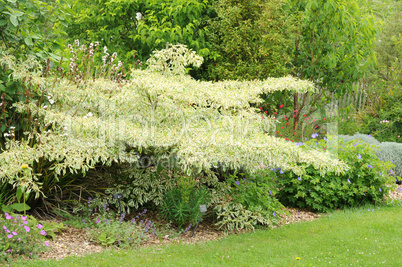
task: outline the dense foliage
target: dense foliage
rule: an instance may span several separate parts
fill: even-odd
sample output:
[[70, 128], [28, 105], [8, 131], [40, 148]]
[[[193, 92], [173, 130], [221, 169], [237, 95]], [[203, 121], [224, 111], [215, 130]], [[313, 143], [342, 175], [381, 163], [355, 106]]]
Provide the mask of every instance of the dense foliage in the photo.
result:
[[[360, 141], [355, 140], [345, 143], [341, 140], [339, 144], [338, 157], [348, 164], [348, 169], [343, 175], [336, 175], [328, 173], [324, 176], [320, 176], [318, 172], [311, 167], [307, 168], [307, 175], [299, 176], [287, 171], [278, 175], [278, 185], [282, 188], [278, 195], [280, 201], [286, 205], [309, 209], [319, 211], [327, 211], [335, 209], [363, 205], [367, 203], [380, 202], [390, 189], [387, 185], [395, 181], [389, 175], [390, 169], [396, 166], [389, 161], [385, 162], [377, 157], [372, 146]], [[301, 146], [304, 147], [315, 147], [319, 150], [323, 150], [326, 145], [325, 139], [318, 142], [310, 140]]]
[[[401, 140], [401, 38], [399, 2], [391, 0], [375, 1], [297, 0], [244, 1], [226, 0], [203, 1], [168, 0], [30, 1], [0, 0], [0, 204], [26, 212], [27, 203], [35, 213], [41, 208], [70, 218], [74, 227], [88, 228], [89, 239], [106, 246], [134, 246], [149, 235], [165, 236], [153, 222], [139, 219], [147, 210], [132, 218], [133, 212], [145, 207], [159, 212], [160, 219], [187, 231], [201, 218], [200, 203], [208, 206], [206, 217], [219, 227], [228, 230], [253, 229], [259, 226], [275, 226], [286, 212], [284, 204], [321, 211], [382, 201], [396, 178], [401, 175]], [[51, 238], [64, 225], [39, 223], [33, 217], [7, 213], [1, 221], [7, 229], [0, 237], [0, 260], [10, 260], [11, 256], [30, 253], [26, 248], [36, 245], [33, 254], [40, 252], [44, 230]], [[352, 88], [362, 88], [368, 100], [365, 106], [357, 106], [357, 102], [345, 107], [327, 101]], [[350, 142], [337, 141], [338, 128], [341, 133], [353, 135]], [[375, 66], [375, 53], [379, 55]], [[379, 146], [373, 148], [367, 142]]]
[[233, 80], [238, 79], [245, 80], [264, 79], [268, 77], [280, 77], [289, 74], [291, 58], [290, 50], [291, 38], [291, 16], [285, 13], [284, 8], [286, 1], [278, 0], [271, 1], [251, 0], [246, 1], [224, 0], [214, 2], [213, 8], [217, 13], [217, 17], [211, 20], [209, 24], [210, 29], [208, 37], [212, 45], [212, 50], [216, 52], [220, 56], [215, 60], [209, 61], [207, 66], [209, 79], [220, 80], [228, 79]]
[[207, 29], [205, 29], [206, 20], [211, 12], [209, 2], [197, 0], [176, 0], [164, 1], [158, 0], [136, 1], [129, 0], [117, 1], [107, 0], [97, 1], [67, 0], [71, 5], [72, 19], [66, 30], [70, 38], [70, 42], [79, 39], [86, 42], [99, 41], [102, 47], [106, 46], [120, 55], [124, 62], [131, 64], [135, 55], [141, 61], [145, 62], [153, 51], [165, 48], [167, 42], [175, 44], [181, 43], [197, 51], [202, 57], [211, 55], [209, 41], [205, 38]]

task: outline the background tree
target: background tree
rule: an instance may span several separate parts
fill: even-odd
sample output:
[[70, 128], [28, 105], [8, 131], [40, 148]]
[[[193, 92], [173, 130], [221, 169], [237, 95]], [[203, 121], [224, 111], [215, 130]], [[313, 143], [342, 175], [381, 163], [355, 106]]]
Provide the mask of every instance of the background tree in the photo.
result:
[[167, 1], [157, 0], [138, 1], [126, 0], [117, 1], [107, 0], [96, 1], [84, 0], [67, 0], [71, 5], [74, 16], [67, 29], [71, 42], [77, 39], [88, 42], [99, 41], [102, 47], [106, 46], [112, 51], [116, 51], [125, 62], [131, 63], [134, 55], [140, 60], [145, 62], [154, 50], [165, 48], [167, 42], [175, 44], [179, 43], [184, 44], [193, 49], [202, 56], [210, 56], [210, 46], [205, 37], [206, 33], [205, 22], [212, 11], [208, 2], [199, 0], [171, 0]]
[[54, 1], [9, 0], [0, 0], [0, 39], [1, 47], [21, 56], [31, 55], [43, 60], [48, 57], [59, 59], [55, 54], [64, 44], [65, 32], [62, 31], [61, 26], [66, 24], [68, 17], [66, 6], [58, 0]]
[[300, 95], [296, 92], [293, 96], [293, 109], [297, 111], [293, 128], [299, 127], [302, 123], [300, 119], [301, 112], [304, 108], [304, 113], [311, 113], [318, 109], [316, 105], [318, 101], [324, 100], [325, 92], [335, 92], [340, 95], [347, 90], [351, 90], [353, 82], [356, 82], [375, 61], [374, 45], [378, 28], [374, 16], [360, 7], [358, 1], [312, 0], [314, 1], [299, 0], [301, 1], [289, 1], [289, 11], [296, 16], [296, 36], [292, 63], [294, 67], [294, 75], [302, 79], [308, 79], [312, 81], [318, 86], [320, 93], [313, 99], [308, 108], [306, 104], [309, 94]]
[[208, 78], [215, 80], [245, 80], [264, 79], [268, 77], [279, 77], [284, 76], [289, 73], [291, 60], [290, 52], [291, 40], [291, 17], [287, 17], [284, 8], [286, 1], [280, 0], [272, 0], [268, 1], [258, 0], [248, 0], [244, 1], [232, 0], [221, 0], [214, 2], [213, 6], [217, 16], [210, 21], [210, 31], [208, 37], [212, 45], [212, 50], [217, 52], [220, 55], [214, 60], [210, 60], [207, 64]]

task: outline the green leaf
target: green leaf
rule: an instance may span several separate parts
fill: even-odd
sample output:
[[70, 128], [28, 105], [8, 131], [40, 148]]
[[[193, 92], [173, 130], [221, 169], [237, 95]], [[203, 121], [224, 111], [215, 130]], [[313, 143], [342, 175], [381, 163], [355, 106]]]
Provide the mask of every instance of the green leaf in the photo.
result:
[[12, 15], [11, 17], [10, 15], [10, 20], [12, 24], [16, 27], [17, 27], [19, 23], [18, 24], [18, 20], [16, 16]]
[[19, 212], [21, 212], [26, 211], [31, 209], [27, 204], [21, 203], [15, 203], [11, 205], [8, 207]]
[[21, 187], [18, 187], [17, 190], [16, 194], [17, 198], [17, 201], [20, 202], [22, 194], [23, 193]]
[[7, 20], [0, 20], [0, 26], [3, 26], [7, 24]]
[[31, 46], [33, 45], [32, 39], [30, 37], [26, 37], [24, 40], [26, 45]]
[[6, 0], [11, 3], [16, 3], [17, 0]]
[[11, 212], [12, 211], [8, 206], [4, 205], [3, 205], [1, 209], [2, 209], [3, 212]]

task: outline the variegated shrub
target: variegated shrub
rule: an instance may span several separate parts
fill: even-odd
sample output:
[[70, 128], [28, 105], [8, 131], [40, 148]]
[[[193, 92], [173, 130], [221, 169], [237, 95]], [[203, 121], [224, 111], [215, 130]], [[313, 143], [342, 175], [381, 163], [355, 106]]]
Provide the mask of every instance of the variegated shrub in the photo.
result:
[[[341, 173], [347, 168], [346, 164], [331, 156], [330, 152], [305, 151], [289, 142], [266, 134], [275, 124], [276, 118], [258, 115], [256, 106], [262, 102], [261, 94], [277, 91], [312, 92], [316, 90], [310, 81], [302, 81], [292, 77], [272, 78], [262, 81], [239, 81], [207, 82], [197, 81], [185, 75], [182, 67], [177, 71], [174, 64], [165, 68], [173, 68], [168, 72], [161, 73], [164, 65], [158, 61], [159, 56], [154, 56], [147, 70], [132, 70], [129, 79], [122, 82], [111, 81], [101, 78], [77, 84], [65, 78], [53, 77], [44, 78], [38, 73], [33, 75], [13, 64], [14, 78], [24, 80], [27, 75], [34, 76], [37, 82], [45, 93], [52, 96], [53, 105], [46, 107], [42, 105], [30, 105], [30, 111], [43, 114], [44, 120], [36, 132], [27, 133], [27, 138], [17, 141], [9, 138], [6, 148], [0, 155], [0, 179], [16, 186], [22, 185], [39, 194], [41, 189], [36, 181], [39, 174], [33, 171], [29, 177], [24, 176], [21, 167], [27, 163], [31, 169], [34, 161], [44, 158], [54, 163], [52, 167], [56, 178], [68, 172], [80, 172], [84, 174], [97, 163], [109, 165], [113, 162], [137, 164], [139, 153], [149, 152], [162, 158], [175, 154], [182, 170], [189, 175], [195, 175], [202, 171], [208, 173], [211, 167], [220, 164], [234, 168], [241, 167], [252, 173], [262, 167], [275, 166], [302, 176], [307, 166], [314, 166], [323, 176], [326, 172]], [[180, 66], [185, 66], [194, 59], [201, 60], [192, 53], [185, 53]], [[24, 104], [18, 104], [20, 109], [29, 108]]]

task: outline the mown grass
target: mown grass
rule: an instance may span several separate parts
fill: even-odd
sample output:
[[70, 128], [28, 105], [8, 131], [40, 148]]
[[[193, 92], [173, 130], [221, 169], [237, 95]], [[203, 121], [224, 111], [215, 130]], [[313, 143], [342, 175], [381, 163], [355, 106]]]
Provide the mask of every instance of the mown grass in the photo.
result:
[[400, 252], [402, 247], [402, 206], [400, 202], [391, 206], [369, 207], [333, 212], [316, 221], [297, 223], [270, 230], [258, 230], [253, 233], [229, 236], [220, 240], [191, 245], [181, 244], [130, 250], [108, 251], [81, 257], [69, 257], [59, 261], [54, 260], [42, 261], [26, 261], [19, 264], [26, 266], [347, 266], [371, 266], [375, 265], [388, 266], [401, 266]]

